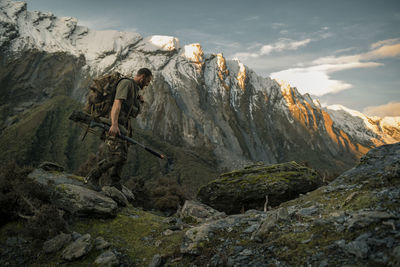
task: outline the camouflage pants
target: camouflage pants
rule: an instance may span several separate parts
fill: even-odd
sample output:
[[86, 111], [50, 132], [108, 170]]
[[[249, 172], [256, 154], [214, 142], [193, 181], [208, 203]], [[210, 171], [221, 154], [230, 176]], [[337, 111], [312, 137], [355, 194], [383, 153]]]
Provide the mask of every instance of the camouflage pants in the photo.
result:
[[121, 140], [114, 136], [109, 136], [107, 135], [105, 139], [105, 143], [101, 146], [100, 150], [100, 154], [101, 160], [98, 162], [96, 167], [92, 170], [91, 174], [94, 179], [98, 179], [103, 174], [108, 171], [110, 171], [109, 175], [112, 183], [115, 182], [119, 182], [121, 178], [122, 169], [127, 159], [128, 146], [126, 141]]

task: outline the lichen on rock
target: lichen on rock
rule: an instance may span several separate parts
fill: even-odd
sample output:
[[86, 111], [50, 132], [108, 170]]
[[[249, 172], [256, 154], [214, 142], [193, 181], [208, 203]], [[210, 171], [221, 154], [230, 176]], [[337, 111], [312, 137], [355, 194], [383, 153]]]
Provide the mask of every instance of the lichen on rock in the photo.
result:
[[219, 178], [200, 188], [197, 197], [200, 201], [218, 210], [223, 211], [229, 214], [236, 213], [250, 209], [256, 209], [263, 210], [266, 203], [266, 196], [268, 196], [268, 201], [267, 206], [276, 206], [285, 201], [295, 198], [300, 195], [316, 189], [321, 183], [319, 174], [315, 170], [300, 165], [295, 162], [286, 163], [271, 165], [258, 165], [250, 166], [244, 169], [222, 174]]

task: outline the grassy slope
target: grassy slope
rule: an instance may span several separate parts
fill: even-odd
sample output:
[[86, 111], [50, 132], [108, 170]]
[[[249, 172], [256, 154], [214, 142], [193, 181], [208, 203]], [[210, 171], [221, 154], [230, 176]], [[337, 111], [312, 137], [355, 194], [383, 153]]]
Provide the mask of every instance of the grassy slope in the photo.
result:
[[88, 136], [85, 142], [80, 142], [81, 129], [67, 118], [73, 110], [81, 108], [80, 104], [68, 97], [64, 96], [58, 96], [53, 98], [41, 105], [27, 111], [20, 115], [17, 122], [4, 130], [0, 137], [0, 147], [3, 152], [0, 156], [1, 165], [5, 164], [11, 160], [15, 160], [22, 165], [36, 165], [43, 161], [53, 161], [65, 166], [69, 169], [76, 169], [86, 158], [89, 151], [93, 151], [97, 148], [98, 140], [92, 136]]

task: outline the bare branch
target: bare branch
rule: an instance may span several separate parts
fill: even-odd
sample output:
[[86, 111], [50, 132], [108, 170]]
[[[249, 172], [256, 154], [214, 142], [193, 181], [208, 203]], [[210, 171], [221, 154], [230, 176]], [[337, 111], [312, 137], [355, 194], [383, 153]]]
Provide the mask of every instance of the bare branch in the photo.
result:
[[264, 206], [264, 212], [268, 211], [268, 195], [265, 196], [266, 200]]
[[35, 216], [30, 216], [24, 215], [19, 212], [18, 211], [18, 216], [24, 219], [29, 220], [33, 218]]
[[39, 211], [36, 207], [35, 208], [31, 201], [22, 195], [21, 196], [21, 197], [24, 201], [29, 207], [34, 214], [37, 214]]

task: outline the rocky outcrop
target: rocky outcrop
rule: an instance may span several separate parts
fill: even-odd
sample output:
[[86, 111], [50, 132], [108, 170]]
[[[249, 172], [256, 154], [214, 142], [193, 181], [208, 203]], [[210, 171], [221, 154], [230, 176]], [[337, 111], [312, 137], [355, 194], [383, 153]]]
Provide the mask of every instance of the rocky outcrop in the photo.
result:
[[61, 184], [56, 186], [56, 189], [60, 196], [56, 203], [57, 206], [67, 211], [76, 216], [89, 217], [87, 216], [108, 217], [112, 217], [116, 215], [118, 206], [116, 202], [112, 200], [112, 199], [92, 190], [80, 186], [69, 184]]
[[[112, 217], [116, 215], [119, 203], [120, 206], [125, 206], [129, 203], [128, 198], [133, 199], [133, 194], [125, 186], [123, 192], [121, 192], [113, 187], [107, 186], [103, 187], [103, 192], [97, 192], [87, 188], [83, 181], [83, 177], [78, 176], [59, 171], [62, 167], [53, 163], [48, 163], [40, 165], [45, 168], [34, 169], [27, 177], [43, 186], [58, 195], [54, 203], [55, 206], [63, 210], [67, 211], [74, 216], [89, 217], [93, 216], [98, 217]], [[48, 166], [56, 166], [57, 172]]]
[[200, 224], [186, 231], [180, 251], [185, 254], [198, 255], [191, 264], [204, 264], [200, 255], [211, 255], [206, 262], [212, 266], [228, 265], [233, 266], [303, 266], [309, 265], [314, 266], [362, 265], [369, 266], [396, 266], [398, 262], [398, 248], [400, 244], [400, 208], [399, 204], [400, 194], [400, 176], [397, 171], [400, 163], [400, 144], [386, 145], [370, 151], [362, 160], [359, 165], [345, 173], [328, 185], [319, 188], [296, 199], [283, 203], [278, 207], [267, 212], [251, 210], [244, 213]]
[[66, 234], [62, 233], [47, 241], [43, 244], [43, 251], [46, 253], [52, 253], [56, 252], [60, 250], [73, 239], [71, 234]]
[[62, 254], [62, 258], [68, 261], [73, 261], [82, 257], [88, 254], [92, 248], [92, 245], [90, 233], [82, 236], [70, 244], [63, 250]]
[[112, 199], [116, 202], [121, 206], [125, 206], [129, 203], [127, 197], [120, 191], [114, 187], [109, 186], [105, 186], [103, 187], [102, 188], [102, 192], [107, 196]]
[[[66, 245], [64, 239], [70, 239], [69, 235], [63, 234], [46, 242], [44, 249], [65, 251], [69, 247], [71, 257], [76, 265], [92, 265], [94, 260], [101, 264], [116, 264], [115, 258], [125, 266], [173, 265], [186, 266], [358, 266], [398, 266], [400, 242], [400, 176], [398, 172], [400, 160], [400, 143], [373, 149], [363, 158], [359, 165], [345, 173], [329, 184], [265, 211], [251, 209], [239, 214], [222, 216], [215, 210], [202, 203], [190, 201], [180, 213], [181, 217], [165, 217], [133, 207], [129, 204], [121, 209], [116, 217], [107, 219], [86, 218], [82, 221], [75, 219], [70, 226], [71, 230], [83, 233], [89, 233], [96, 240], [87, 242], [87, 235], [71, 234], [73, 240]], [[24, 238], [12, 236], [0, 242], [0, 263], [4, 265], [15, 263], [22, 265], [56, 265], [64, 261], [58, 253], [49, 254], [36, 252], [29, 258], [22, 256], [21, 247], [26, 249], [29, 244]], [[6, 225], [0, 229], [1, 236], [10, 231], [10, 225]], [[80, 239], [83, 246], [71, 245]], [[17, 225], [14, 231], [18, 232], [21, 227]], [[78, 257], [88, 252], [87, 256]]]
[[193, 201], [187, 200], [182, 208], [179, 213], [179, 216], [183, 219], [191, 221], [200, 222], [208, 221], [226, 217], [226, 213], [220, 212], [204, 204], [197, 201]]
[[104, 252], [96, 258], [95, 263], [94, 261], [95, 266], [110, 267], [117, 266], [119, 265], [119, 261], [117, 257], [113, 252], [109, 250]]
[[223, 211], [229, 214], [242, 212], [251, 209], [265, 210], [270, 206], [274, 207], [283, 202], [290, 200], [315, 189], [321, 184], [321, 177], [315, 170], [300, 165], [294, 162], [287, 162], [289, 163], [278, 164], [267, 166], [262, 164], [249, 166], [244, 169], [222, 174], [219, 178], [200, 188], [197, 197], [200, 201], [220, 211]]

